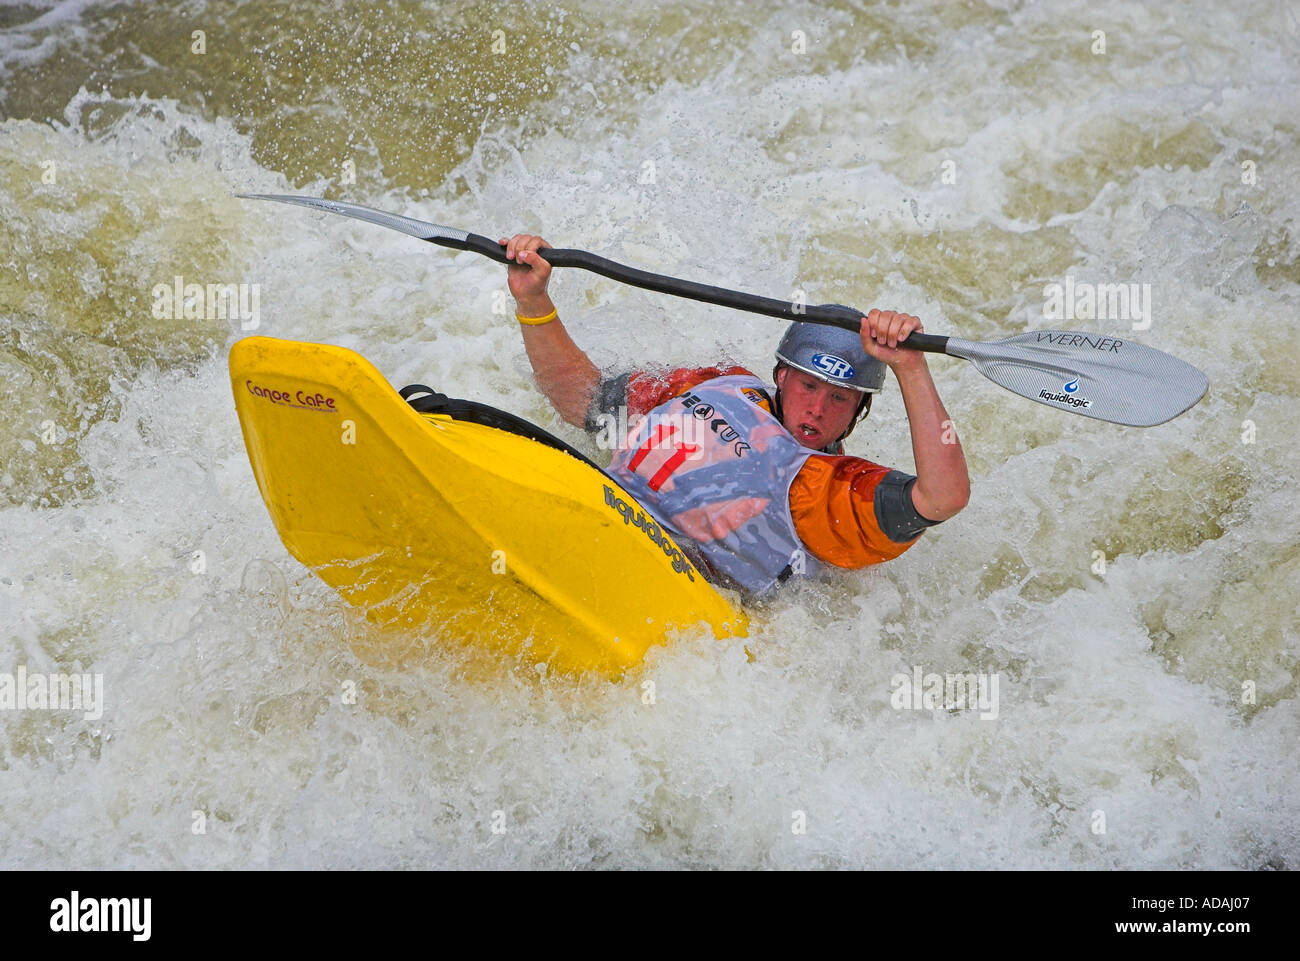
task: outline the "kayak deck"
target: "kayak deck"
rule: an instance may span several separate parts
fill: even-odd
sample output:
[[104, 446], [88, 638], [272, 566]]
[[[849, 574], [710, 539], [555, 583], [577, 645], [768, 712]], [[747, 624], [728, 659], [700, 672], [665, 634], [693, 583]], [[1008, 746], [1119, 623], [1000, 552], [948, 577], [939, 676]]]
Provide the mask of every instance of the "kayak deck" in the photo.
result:
[[619, 676], [672, 630], [707, 623], [717, 638], [746, 634], [745, 615], [714, 589], [657, 526], [629, 523], [638, 508], [632, 498], [578, 452], [467, 418], [491, 409], [461, 401], [460, 415], [416, 412], [363, 357], [343, 348], [252, 336], [234, 344], [230, 357], [232, 387], [253, 472], [277, 530], [288, 551], [376, 623], [412, 630], [433, 630], [440, 639], [523, 657], [561, 671], [593, 671]]

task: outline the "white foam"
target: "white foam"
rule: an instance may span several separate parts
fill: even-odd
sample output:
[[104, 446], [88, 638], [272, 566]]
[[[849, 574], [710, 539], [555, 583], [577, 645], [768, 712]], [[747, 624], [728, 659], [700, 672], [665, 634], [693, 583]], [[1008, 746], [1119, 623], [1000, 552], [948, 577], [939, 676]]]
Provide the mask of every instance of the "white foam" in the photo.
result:
[[[576, 56], [562, 71], [550, 132], [527, 138], [510, 123], [490, 124], [448, 186], [414, 202], [406, 184], [359, 192], [359, 202], [496, 237], [520, 229], [654, 270], [766, 294], [915, 310], [932, 332], [989, 337], [1041, 323], [1041, 288], [1065, 270], [1155, 283], [1159, 300], [1152, 330], [1135, 336], [1206, 369], [1212, 393], [1186, 416], [1153, 431], [1124, 430], [1028, 404], [953, 359], [930, 363], [974, 467], [973, 504], [891, 565], [790, 589], [755, 610], [750, 664], [741, 645], [683, 636], [619, 684], [508, 674], [491, 683], [466, 680], [461, 656], [438, 650], [401, 673], [358, 663], [346, 642], [364, 627], [281, 547], [257, 493], [230, 402], [223, 350], [200, 362], [105, 371], [118, 412], [71, 440], [92, 482], [85, 500], [0, 511], [0, 672], [22, 662], [105, 674], [104, 718], [0, 714], [0, 830], [9, 867], [547, 867], [1296, 868], [1296, 612], [1295, 429], [1295, 283], [1260, 280], [1256, 252], [1295, 217], [1295, 137], [1273, 124], [1297, 86], [1286, 38], [1203, 4], [1194, 33], [1164, 38], [1148, 13], [1114, 4], [1083, 15], [1048, 3], [1007, 13], [1003, 29], [943, 25], [931, 11], [900, 10], [906, 56], [886, 47], [834, 66], [770, 54], [813, 9], [767, 9], [769, 30], [727, 36], [733, 58], [694, 83], [665, 82], [639, 98], [607, 81], [619, 66]], [[198, 244], [202, 230], [175, 230], [180, 211], [209, 217], [227, 269], [262, 285], [262, 334], [343, 344], [365, 354], [396, 384], [419, 382], [521, 413], [597, 453], [538, 397], [512, 320], [490, 313], [503, 269], [368, 225], [229, 198], [237, 190], [291, 191], [283, 177], [254, 163], [249, 138], [165, 100], [138, 99], [107, 136], [85, 137], [81, 117], [112, 98], [83, 91], [47, 143], [81, 155], [105, 196], [121, 190], [146, 226], [123, 237], [122, 262], [167, 264], [173, 244]], [[578, 272], [556, 272], [555, 298], [576, 339], [604, 366], [736, 360], [766, 374], [780, 322], [652, 295]], [[1035, 189], [1069, 193], [1095, 158], [1089, 137], [1127, 122], [1155, 143], [1192, 119], [1206, 125], [1216, 148], [1181, 169], [1117, 161], [1078, 210], [1017, 204]], [[934, 672], [994, 671], [1001, 678], [999, 718], [892, 708], [889, 680], [918, 666]], [[883, 462], [912, 468], [903, 407], [892, 383], [850, 447]], [[1112, 25], [1109, 65], [1073, 55], [1095, 19]], [[1259, 156], [1262, 189], [1241, 185], [1239, 161]], [[186, 155], [167, 146], [183, 125], [201, 144]], [[18, 200], [17, 217], [36, 223], [44, 202]], [[39, 366], [24, 394], [39, 414]], [[956, 159], [957, 184], [941, 182], [943, 159]], [[177, 211], [161, 230], [149, 211]]]

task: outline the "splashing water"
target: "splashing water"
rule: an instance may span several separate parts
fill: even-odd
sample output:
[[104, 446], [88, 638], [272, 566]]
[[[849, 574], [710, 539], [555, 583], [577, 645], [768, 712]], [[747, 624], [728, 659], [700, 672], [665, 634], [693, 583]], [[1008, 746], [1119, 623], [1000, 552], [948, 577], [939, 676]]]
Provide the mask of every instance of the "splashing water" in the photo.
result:
[[[0, 625], [0, 682], [18, 669], [103, 675], [105, 712], [0, 709], [0, 843], [6, 867], [821, 867], [1300, 868], [1297, 679], [1300, 541], [1290, 482], [1300, 471], [1292, 412], [1300, 391], [1298, 216], [1300, 27], [1283, 5], [1193, 3], [1177, 19], [1137, 4], [919, 5], [868, 11], [851, 2], [532, 7], [467, 2], [362, 6], [323, 18], [303, 4], [229, 1], [178, 6], [78, 3], [0, 8]], [[589, 439], [562, 424], [535, 388], [513, 322], [492, 311], [504, 271], [373, 227], [233, 199], [244, 190], [322, 194], [494, 236], [525, 230], [650, 269], [775, 296], [908, 309], [931, 331], [984, 340], [1044, 326], [1044, 287], [1063, 282], [1149, 284], [1150, 329], [1096, 314], [1076, 326], [1148, 342], [1207, 371], [1212, 392], [1185, 416], [1147, 432], [1111, 426], [1026, 404], [955, 360], [930, 361], [972, 465], [973, 503], [891, 565], [788, 588], [754, 610], [750, 649], [683, 634], [620, 683], [560, 677], [517, 664], [476, 680], [466, 654], [416, 636], [428, 655], [398, 670], [359, 661], [351, 644], [373, 629], [286, 553], [267, 518], [243, 450], [223, 364], [230, 343], [249, 332], [341, 344], [368, 356], [393, 384], [420, 382], [522, 414], [599, 457]], [[777, 322], [641, 292], [591, 275], [557, 272], [552, 290], [570, 331], [602, 367], [732, 360], [769, 371]], [[919, 674], [996, 676], [998, 714], [898, 704], [898, 680]], [[891, 384], [849, 452], [912, 470], [905, 414]], [[245, 284], [258, 310], [222, 316], [186, 285]], [[169, 317], [154, 291], [181, 287]]]

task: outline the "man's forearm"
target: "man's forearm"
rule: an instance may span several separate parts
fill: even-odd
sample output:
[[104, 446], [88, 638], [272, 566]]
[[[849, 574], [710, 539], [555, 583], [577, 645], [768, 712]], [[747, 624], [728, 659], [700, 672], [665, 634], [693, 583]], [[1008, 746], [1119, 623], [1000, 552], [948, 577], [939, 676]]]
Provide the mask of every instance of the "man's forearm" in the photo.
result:
[[953, 516], [966, 506], [970, 493], [969, 475], [962, 448], [948, 414], [938, 393], [923, 357], [921, 363], [895, 372], [898, 378], [909, 422], [918, 479], [913, 488], [913, 502], [918, 512], [930, 520], [941, 521]]
[[[521, 325], [525, 348], [538, 386], [566, 422], [580, 427], [584, 426], [589, 406], [600, 379], [599, 370], [576, 344], [558, 319], [539, 325]], [[517, 301], [518, 315], [526, 317], [543, 317], [555, 309], [548, 295], [539, 298]]]

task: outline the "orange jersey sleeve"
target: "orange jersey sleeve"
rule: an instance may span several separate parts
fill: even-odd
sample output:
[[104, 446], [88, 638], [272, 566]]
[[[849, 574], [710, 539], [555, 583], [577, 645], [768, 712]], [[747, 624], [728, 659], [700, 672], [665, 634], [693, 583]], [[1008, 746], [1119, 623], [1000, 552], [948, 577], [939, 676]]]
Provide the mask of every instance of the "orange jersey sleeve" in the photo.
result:
[[700, 384], [718, 377], [738, 375], [754, 376], [747, 369], [737, 366], [723, 367], [684, 368], [662, 371], [634, 372], [627, 378], [626, 399], [629, 415], [646, 415], [654, 408]]
[[812, 456], [790, 484], [789, 501], [797, 535], [818, 560], [843, 568], [858, 568], [894, 559], [916, 543], [917, 538], [901, 543], [892, 540], [882, 531], [874, 509], [874, 491], [892, 469], [855, 457]]

